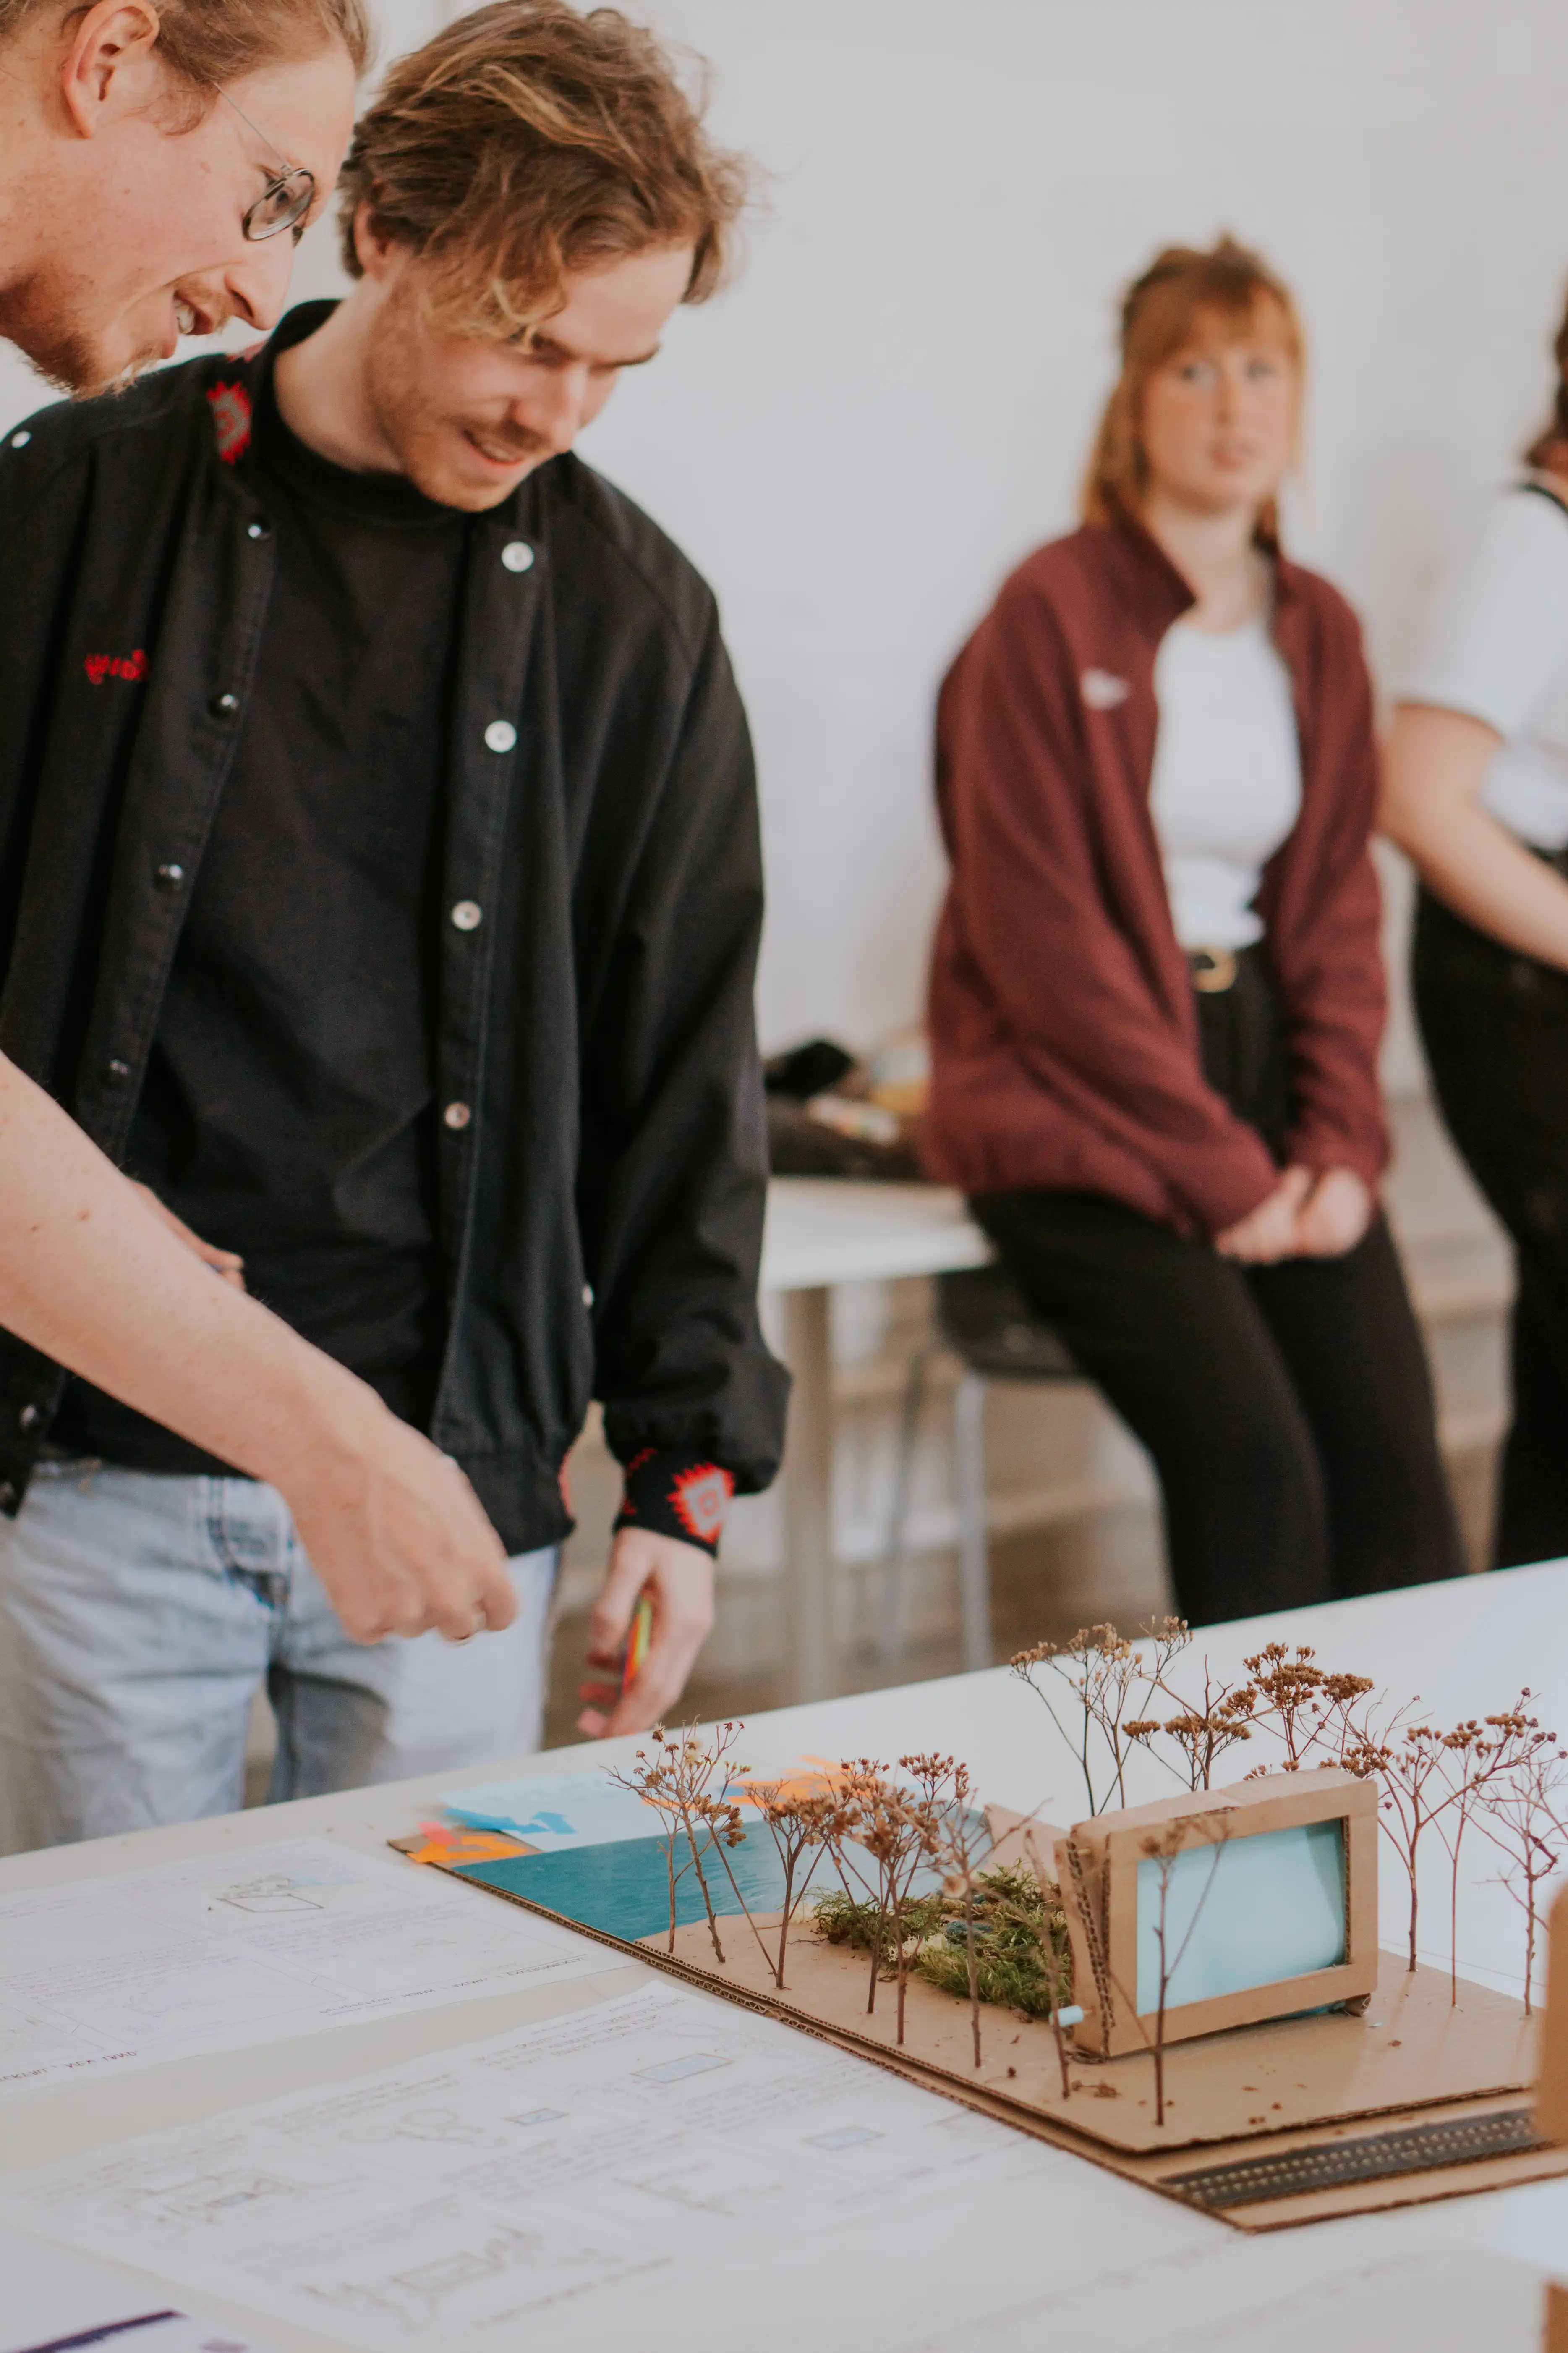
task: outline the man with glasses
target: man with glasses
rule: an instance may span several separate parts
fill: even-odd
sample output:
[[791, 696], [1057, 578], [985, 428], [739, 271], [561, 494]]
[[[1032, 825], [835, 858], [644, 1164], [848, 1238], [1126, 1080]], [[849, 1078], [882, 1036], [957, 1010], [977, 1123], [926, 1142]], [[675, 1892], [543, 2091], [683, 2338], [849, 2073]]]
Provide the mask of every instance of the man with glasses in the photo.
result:
[[[265, 331], [282, 308], [295, 241], [335, 180], [370, 40], [363, 0], [100, 0], [83, 10], [51, 0], [0, 0], [0, 329], [47, 375], [77, 394], [121, 381], [233, 317]], [[512, 1620], [516, 1606], [501, 1548], [460, 1472], [363, 1384], [242, 1293], [232, 1261], [208, 1250], [126, 1181], [25, 1071], [49, 1082], [57, 1074], [26, 1052], [0, 1063], [0, 1325], [287, 1494], [311, 1559], [349, 1633], [363, 1641], [436, 1629], [454, 1639]], [[0, 1388], [0, 1454], [37, 1429], [39, 1361], [16, 1349]], [[12, 905], [28, 844], [12, 829], [1, 892]], [[24, 1482], [0, 1459], [0, 1512], [16, 1511]], [[25, 1712], [3, 1728], [14, 1742], [30, 1739]], [[22, 1044], [15, 1019], [0, 1025], [0, 1047]]]
[[[395, 66], [360, 127], [342, 185], [348, 300], [296, 309], [259, 355], [172, 370], [114, 402], [45, 413], [25, 450], [0, 453], [0, 697], [25, 723], [0, 771], [0, 875], [23, 829], [34, 842], [18, 904], [0, 907], [0, 1027], [193, 1232], [243, 1261], [251, 1289], [463, 1463], [514, 1561], [531, 1671], [500, 1672], [505, 1638], [457, 1655], [426, 1644], [350, 1651], [302, 1571], [282, 1501], [82, 1382], [32, 1373], [37, 1426], [11, 1457], [31, 1492], [0, 1546], [0, 1728], [14, 1704], [4, 1660], [26, 1656], [33, 1705], [68, 1723], [85, 1691], [101, 1706], [119, 1783], [148, 1782], [150, 1753], [174, 1755], [158, 1802], [193, 1811], [234, 1761], [243, 1706], [266, 1675], [280, 1723], [279, 1795], [431, 1769], [527, 1748], [536, 1736], [564, 1459], [595, 1395], [626, 1488], [592, 1641], [585, 1730], [643, 1729], [675, 1703], [712, 1616], [713, 1557], [730, 1493], [767, 1484], [781, 1451], [785, 1379], [759, 1336], [755, 1296], [767, 1168], [751, 997], [763, 896], [751, 747], [710, 591], [653, 524], [571, 453], [625, 369], [651, 362], [672, 312], [719, 283], [744, 191], [740, 165], [713, 149], [656, 42], [614, 10], [497, 0]], [[48, 1796], [56, 1835], [113, 1827], [64, 1758]], [[651, 1603], [651, 1646], [623, 1694], [618, 1653], [638, 1597]], [[113, 591], [83, 596], [52, 550], [85, 546]], [[137, 1655], [139, 1624], [156, 1626], [133, 1694], [118, 1694], [104, 1662]], [[0, 1345], [0, 1395], [23, 1370]]]

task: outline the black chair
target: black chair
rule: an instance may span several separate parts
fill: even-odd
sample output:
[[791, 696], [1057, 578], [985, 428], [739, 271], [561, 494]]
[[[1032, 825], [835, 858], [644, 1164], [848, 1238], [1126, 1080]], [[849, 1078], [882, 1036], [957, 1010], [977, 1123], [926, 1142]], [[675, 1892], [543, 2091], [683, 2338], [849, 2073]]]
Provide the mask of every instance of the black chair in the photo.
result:
[[983, 1405], [988, 1382], [1077, 1383], [1086, 1378], [1058, 1335], [1033, 1315], [1005, 1269], [996, 1264], [938, 1275], [935, 1287], [936, 1337], [911, 1360], [903, 1404], [889, 1540], [882, 1573], [879, 1651], [883, 1662], [895, 1664], [903, 1653], [903, 1589], [910, 1487], [930, 1366], [944, 1351], [958, 1355], [966, 1367], [954, 1394], [954, 1448], [960, 1535], [960, 1577], [964, 1664], [970, 1671], [992, 1664]]

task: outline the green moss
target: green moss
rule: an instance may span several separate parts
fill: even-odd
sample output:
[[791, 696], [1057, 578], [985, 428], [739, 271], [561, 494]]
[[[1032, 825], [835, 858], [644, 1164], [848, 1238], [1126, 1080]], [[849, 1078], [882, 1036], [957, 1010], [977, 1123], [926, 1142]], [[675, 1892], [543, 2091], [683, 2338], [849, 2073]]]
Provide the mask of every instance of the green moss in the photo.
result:
[[[879, 1970], [889, 1978], [895, 1973], [895, 1953], [890, 1924], [880, 1917], [874, 1901], [855, 1899], [839, 1887], [818, 1898], [813, 1909], [816, 1933], [832, 1944], [840, 1944], [868, 1954], [875, 1940], [879, 1944]], [[902, 1917], [906, 1951], [941, 1931], [947, 1909], [944, 1897], [936, 1894], [910, 1899], [903, 1907]]]
[[[982, 2000], [1039, 2017], [1071, 2000], [1071, 1960], [1065, 1918], [1054, 1889], [1047, 1895], [1029, 1871], [1000, 1868], [977, 1875], [974, 1910], [979, 1991]], [[963, 1900], [949, 1895], [935, 1894], [912, 1900], [903, 1910], [907, 1966], [935, 1987], [965, 2000], [970, 1996]], [[827, 1941], [869, 1954], [874, 1940], [879, 1942], [879, 1973], [891, 1978], [895, 1965], [892, 1936], [873, 1903], [852, 1898], [840, 1888], [820, 1896], [815, 1906], [815, 1931]], [[1047, 1960], [1043, 1939], [1056, 1957], [1054, 1974]]]
[[[978, 1991], [983, 2001], [1037, 2017], [1071, 2000], [1071, 1959], [1065, 1917], [1053, 1888], [1048, 1895], [1027, 1870], [1002, 1869], [977, 1875], [974, 1909]], [[913, 1965], [916, 1972], [937, 1988], [967, 2000], [969, 1994], [968, 1965], [962, 1901], [944, 1898], [944, 1934], [923, 1944]]]

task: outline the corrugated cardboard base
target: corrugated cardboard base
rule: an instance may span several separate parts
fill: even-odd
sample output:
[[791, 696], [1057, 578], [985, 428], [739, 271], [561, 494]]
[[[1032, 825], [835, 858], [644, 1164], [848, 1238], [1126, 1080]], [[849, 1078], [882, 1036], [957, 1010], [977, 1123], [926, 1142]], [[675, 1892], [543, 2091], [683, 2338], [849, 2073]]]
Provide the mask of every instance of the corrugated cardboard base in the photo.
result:
[[[1461, 1980], [1455, 2007], [1447, 1974], [1424, 1968], [1410, 1975], [1396, 1956], [1384, 1955], [1379, 1988], [1364, 2018], [1336, 2013], [1272, 2022], [1173, 2046], [1165, 2055], [1166, 2124], [1154, 2125], [1152, 2055], [1140, 2052], [1100, 2064], [1069, 2059], [1070, 2093], [1064, 2100], [1055, 2036], [1047, 2023], [983, 2006], [981, 2069], [974, 2070], [969, 2006], [912, 1978], [906, 1985], [904, 2044], [896, 2043], [896, 1988], [881, 1980], [868, 2015], [868, 1959], [818, 1939], [806, 1923], [791, 1930], [782, 1993], [744, 1916], [720, 1921], [726, 1964], [718, 1966], [706, 1924], [677, 1928], [673, 1954], [664, 1935], [630, 1944], [568, 1919], [565, 1923], [609, 1947], [872, 2059], [982, 2111], [1189, 2204], [1195, 2201], [1168, 2177], [1300, 2148], [1374, 2137], [1397, 2126], [1517, 2107], [1531, 2079], [1534, 2034], [1516, 2001]], [[1249, 2232], [1449, 2197], [1568, 2172], [1568, 2147], [1546, 2147], [1417, 2173], [1352, 2182], [1213, 2212]], [[508, 1889], [484, 1890], [562, 1920]], [[759, 1915], [755, 1926], [766, 1946], [776, 1921]], [[483, 1887], [473, 1868], [453, 1873]]]

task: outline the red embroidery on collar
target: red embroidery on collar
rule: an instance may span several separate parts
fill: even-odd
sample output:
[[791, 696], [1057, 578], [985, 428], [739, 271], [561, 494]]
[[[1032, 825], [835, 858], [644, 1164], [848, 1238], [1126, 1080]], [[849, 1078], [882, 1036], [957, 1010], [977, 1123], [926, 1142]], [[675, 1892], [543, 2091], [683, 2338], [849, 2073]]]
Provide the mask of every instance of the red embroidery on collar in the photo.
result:
[[252, 429], [252, 410], [248, 394], [243, 383], [218, 383], [209, 387], [206, 396], [212, 408], [218, 454], [225, 463], [235, 464], [249, 447]]
[[89, 653], [84, 659], [84, 669], [91, 683], [98, 686], [110, 677], [135, 683], [145, 678], [148, 669], [148, 659], [144, 649], [138, 649], [129, 657]]

